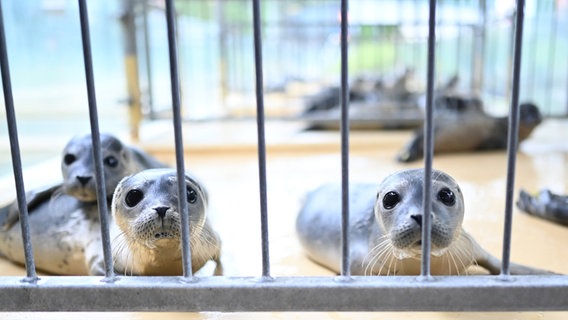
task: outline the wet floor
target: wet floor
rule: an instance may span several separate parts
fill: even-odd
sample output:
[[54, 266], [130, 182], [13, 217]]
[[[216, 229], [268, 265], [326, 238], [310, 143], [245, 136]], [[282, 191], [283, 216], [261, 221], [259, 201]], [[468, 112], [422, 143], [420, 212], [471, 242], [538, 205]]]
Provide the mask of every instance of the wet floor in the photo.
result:
[[[226, 276], [258, 276], [261, 272], [261, 260], [257, 158], [254, 152], [189, 152], [186, 161], [186, 167], [204, 181], [210, 193], [210, 216], [223, 241], [223, 259]], [[305, 257], [295, 236], [294, 222], [303, 194], [323, 183], [340, 180], [340, 158], [335, 145], [319, 150], [294, 152], [292, 147], [279, 150], [269, 148], [267, 169], [268, 179], [268, 200], [271, 272], [275, 276], [333, 275], [330, 271], [318, 266]], [[478, 154], [443, 155], [435, 158], [434, 167], [447, 172], [459, 182], [465, 197], [465, 211], [464, 228], [473, 235], [482, 246], [500, 258], [503, 224], [506, 171], [506, 155], [503, 151]], [[515, 197], [521, 187], [533, 193], [544, 186], [561, 193], [568, 192], [568, 129], [568, 122], [551, 121], [544, 124], [529, 140], [522, 144], [518, 158]], [[568, 273], [565, 245], [568, 240], [568, 228], [525, 215], [515, 208], [512, 244], [512, 261], [561, 273]], [[379, 182], [387, 175], [397, 170], [422, 166], [421, 161], [408, 165], [399, 164], [394, 161], [398, 143], [386, 144], [380, 133], [353, 133], [350, 163], [351, 181]], [[176, 319], [248, 319], [263, 318], [380, 319], [408, 317], [404, 313], [192, 313], [167, 313], [160, 316]], [[421, 319], [442, 318], [473, 319], [498, 318], [535, 319], [565, 319], [568, 313], [536, 313], [419, 313], [412, 316]], [[4, 261], [0, 261], [0, 271], [5, 275], [24, 274], [24, 270]], [[295, 135], [295, 139], [313, 142], [318, 140], [325, 141], [334, 134], [306, 134]], [[153, 319], [157, 314], [121, 313], [112, 315], [125, 319]], [[0, 318], [21, 319], [34, 318], [38, 314], [0, 313]], [[75, 318], [78, 314], [41, 314], [47, 318]], [[402, 142], [409, 137], [410, 132], [387, 133]], [[91, 313], [84, 315], [85, 319], [105, 317], [110, 314]], [[171, 162], [171, 159], [161, 153], [160, 157]]]

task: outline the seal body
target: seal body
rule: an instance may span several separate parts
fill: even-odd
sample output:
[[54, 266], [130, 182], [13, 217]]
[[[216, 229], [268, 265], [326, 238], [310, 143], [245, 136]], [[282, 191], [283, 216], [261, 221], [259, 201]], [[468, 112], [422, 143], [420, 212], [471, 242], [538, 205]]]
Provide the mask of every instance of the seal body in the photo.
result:
[[[481, 101], [469, 98], [451, 97], [446, 97], [437, 100], [442, 104], [436, 107], [436, 112], [434, 120], [434, 154], [491, 150], [501, 150], [507, 148], [508, 122], [508, 117], [493, 117], [487, 114], [482, 110]], [[524, 103], [520, 105], [519, 142], [525, 140], [542, 121], [542, 117], [537, 107], [531, 103]], [[417, 160], [423, 157], [424, 129], [420, 128], [415, 131], [413, 136], [407, 144], [398, 153], [397, 158], [398, 162], [409, 162]]]
[[[47, 273], [82, 275], [86, 274], [95, 275], [104, 274], [102, 247], [100, 240], [99, 208], [97, 203], [92, 143], [90, 135], [72, 138], [63, 150], [61, 166], [63, 181], [42, 189], [32, 190], [26, 193], [32, 244], [37, 268]], [[110, 210], [110, 198], [121, 178], [150, 167], [161, 167], [165, 165], [139, 150], [124, 144], [113, 135], [101, 134], [101, 141], [106, 191], [109, 198], [101, 201]], [[0, 222], [2, 226], [0, 233], [0, 254], [13, 261], [21, 264], [25, 262], [19, 222], [19, 210], [16, 201], [0, 209]]]
[[[378, 187], [373, 184], [351, 184], [349, 190], [350, 225], [349, 225], [351, 269], [352, 275], [420, 275], [421, 260], [422, 218], [424, 213], [422, 201], [424, 169], [412, 169], [393, 174], [384, 179]], [[443, 172], [434, 170], [432, 174], [432, 202], [431, 220], [432, 224], [431, 273], [437, 275], [467, 274], [469, 267], [476, 264], [486, 269], [493, 274], [498, 274], [500, 270], [500, 261], [481, 248], [477, 243], [462, 227], [462, 223], [464, 215], [463, 196], [459, 187], [455, 180]], [[339, 185], [325, 185], [309, 194], [297, 218], [296, 228], [299, 239], [309, 258], [318, 263], [338, 273], [340, 272], [341, 250], [341, 189]], [[547, 272], [515, 264], [511, 268], [512, 274], [545, 273]]]
[[[71, 275], [104, 275], [104, 264], [101, 244], [99, 216], [97, 203], [84, 203], [73, 197], [63, 193], [56, 193], [48, 200], [41, 203], [34, 208], [29, 216], [29, 228], [36, 267], [42, 271], [54, 274]], [[3, 256], [20, 264], [24, 264], [25, 260], [20, 224], [18, 223], [8, 230], [0, 232], [0, 250]]]
[[[181, 215], [178, 205], [178, 195], [177, 172], [172, 169], [152, 169], [124, 178], [119, 184], [113, 197], [112, 206], [113, 223], [111, 231], [115, 269], [119, 274], [136, 275], [182, 275]], [[209, 259], [216, 262], [215, 274], [222, 274], [222, 267], [220, 259], [221, 240], [210, 224], [206, 216], [208, 196], [205, 189], [196, 179], [186, 174], [186, 193], [181, 196], [187, 204], [189, 215], [190, 239], [192, 258], [192, 271], [198, 271]]]
[[556, 194], [547, 189], [543, 189], [534, 197], [527, 192], [521, 189], [517, 203], [517, 207], [521, 210], [531, 215], [535, 216], [563, 225], [568, 226], [568, 196]]

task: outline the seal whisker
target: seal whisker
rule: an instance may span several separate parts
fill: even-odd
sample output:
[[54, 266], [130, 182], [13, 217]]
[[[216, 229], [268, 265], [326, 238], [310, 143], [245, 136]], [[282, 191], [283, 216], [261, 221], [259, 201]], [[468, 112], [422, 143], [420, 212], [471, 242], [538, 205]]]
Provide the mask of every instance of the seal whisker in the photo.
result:
[[[374, 251], [374, 255], [373, 257], [370, 261], [368, 265], [368, 266], [372, 266], [371, 267], [369, 271], [371, 274], [377, 263], [377, 262], [381, 261], [385, 259], [385, 257], [393, 256], [392, 251], [393, 251], [393, 247], [386, 237], [384, 237], [385, 239], [374, 248], [373, 253]], [[381, 271], [384, 264], [382, 262], [381, 267]], [[379, 273], [380, 275], [380, 270]]]
[[370, 266], [374, 259], [376, 259], [378, 255], [380, 255], [381, 251], [386, 247], [389, 245], [388, 238], [389, 237], [383, 236], [380, 237], [378, 237], [377, 244], [369, 250], [369, 251], [365, 256], [361, 263], [362, 266], [365, 266], [365, 262], [368, 258], [369, 260], [370, 261], [366, 264], [365, 273], [366, 273], [367, 268]]

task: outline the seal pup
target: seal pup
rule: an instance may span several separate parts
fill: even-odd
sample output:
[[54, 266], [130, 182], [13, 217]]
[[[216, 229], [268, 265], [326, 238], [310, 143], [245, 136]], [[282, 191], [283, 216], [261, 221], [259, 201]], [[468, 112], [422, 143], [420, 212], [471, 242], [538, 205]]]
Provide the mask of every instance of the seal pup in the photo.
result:
[[568, 196], [556, 194], [547, 189], [542, 189], [537, 195], [533, 196], [524, 190], [520, 191], [518, 200], [516, 203], [519, 209], [531, 215], [535, 216], [563, 225], [568, 226]]
[[[437, 114], [434, 119], [434, 154], [489, 150], [501, 150], [507, 148], [508, 122], [508, 117], [493, 117], [485, 113], [475, 101], [460, 101], [455, 99], [449, 100], [453, 103], [444, 108], [439, 107], [445, 111]], [[525, 140], [542, 121], [542, 116], [537, 106], [532, 103], [524, 103], [519, 106], [520, 110], [519, 133], [519, 142]], [[398, 162], [410, 162], [423, 158], [424, 130], [422, 126], [415, 131], [411, 139], [399, 152], [396, 158]]]
[[[112, 201], [112, 212], [113, 222], [111, 226], [114, 266], [117, 273], [129, 275], [182, 275], [181, 215], [178, 208], [177, 172], [172, 169], [150, 169], [125, 178], [118, 185]], [[221, 240], [211, 226], [206, 216], [208, 197], [205, 189], [196, 179], [186, 173], [186, 193], [182, 196], [187, 201], [190, 225], [190, 241], [192, 256], [192, 271], [198, 271], [209, 259], [216, 262], [215, 275], [222, 275], [222, 265], [220, 260]]]
[[[100, 228], [98, 208], [96, 195], [95, 174], [91, 135], [73, 137], [63, 150], [61, 165], [63, 181], [44, 188], [29, 191], [26, 195], [32, 245], [37, 268], [47, 273], [74, 275], [99, 275], [104, 274], [102, 247], [100, 240]], [[107, 206], [118, 183], [122, 178], [147, 168], [156, 167], [164, 167], [165, 165], [138, 149], [124, 144], [114, 136], [107, 134], [101, 134], [101, 144], [104, 166], [105, 186], [108, 197]], [[0, 254], [12, 261], [21, 264], [25, 263], [17, 200], [0, 209]]]
[[[422, 197], [424, 169], [412, 169], [394, 173], [383, 180], [378, 187], [374, 184], [351, 184], [349, 188], [350, 224], [349, 229], [350, 239], [351, 271], [353, 275], [420, 275], [421, 259]], [[431, 274], [436, 275], [454, 275], [467, 274], [469, 266], [478, 265], [486, 269], [492, 274], [498, 274], [500, 270], [500, 261], [482, 248], [462, 227], [464, 212], [464, 204], [462, 192], [454, 179], [442, 171], [432, 170], [432, 221]], [[308, 194], [307, 198], [297, 218], [296, 227], [300, 242], [310, 259], [323, 266], [339, 273], [341, 260], [341, 186], [334, 184], [327, 184]], [[512, 274], [537, 274], [548, 272], [512, 263], [510, 270]]]

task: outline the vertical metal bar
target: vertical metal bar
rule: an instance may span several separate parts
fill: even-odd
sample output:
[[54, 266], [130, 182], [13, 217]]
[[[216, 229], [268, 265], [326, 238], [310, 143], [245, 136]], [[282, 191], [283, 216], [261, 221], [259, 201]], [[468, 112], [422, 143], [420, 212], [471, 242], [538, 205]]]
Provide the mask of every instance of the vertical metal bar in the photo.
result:
[[557, 33], [558, 25], [557, 4], [554, 0], [551, 4], [552, 6], [551, 10], [552, 16], [550, 20], [551, 25], [550, 28], [549, 51], [548, 64], [547, 68], [548, 72], [546, 83], [546, 88], [551, 90], [550, 94], [546, 94], [545, 103], [546, 108], [548, 109], [549, 115], [552, 113], [551, 103], [554, 96], [554, 87], [553, 83], [555, 70], [556, 50]]
[[142, 119], [142, 111], [140, 85], [138, 69], [138, 54], [135, 19], [136, 19], [135, 7], [136, 5], [135, 0], [123, 0], [121, 23], [124, 35], [124, 60], [128, 97], [128, 106], [129, 116], [130, 134], [131, 138], [136, 141], [139, 139], [139, 130]]
[[37, 281], [37, 276], [30, 235], [28, 217], [27, 203], [25, 193], [25, 188], [23, 179], [21, 157], [18, 137], [18, 133], [12, 91], [6, 40], [4, 26], [4, 22], [1, 1], [0, 2], [0, 64], [7, 122], [9, 136], [12, 161], [19, 211], [20, 226], [22, 231], [22, 237], [25, 259], [25, 264], [27, 276], [23, 281], [33, 283]]
[[145, 64], [147, 83], [147, 100], [149, 112], [149, 117], [152, 119], [156, 119], [156, 114], [154, 106], [153, 86], [152, 57], [150, 46], [149, 22], [148, 20], [149, 8], [148, 1], [143, 1], [143, 30], [144, 48]]
[[189, 223], [189, 216], [186, 198], [183, 196], [186, 192], [182, 129], [180, 88], [179, 84], [178, 65], [176, 36], [175, 9], [173, 0], [166, 0], [166, 14], [168, 38], [169, 57], [172, 101], [173, 123], [175, 143], [175, 152], [178, 188], [178, 206], [181, 213], [182, 241], [182, 256], [183, 278], [192, 278], [191, 257], [191, 252], [189, 232], [190, 228]]
[[536, 71], [538, 62], [537, 61], [537, 56], [539, 46], [537, 44], [539, 38], [539, 27], [541, 26], [540, 21], [542, 6], [543, 1], [536, 1], [535, 6], [536, 12], [533, 18], [531, 23], [529, 25], [532, 29], [530, 42], [532, 45], [530, 51], [530, 66], [529, 77], [526, 78], [528, 82], [525, 88], [528, 91], [527, 96], [534, 100], [535, 96], [535, 81], [538, 73]]
[[519, 111], [518, 101], [519, 99], [519, 89], [521, 69], [522, 45], [524, 12], [525, 0], [517, 0], [516, 17], [515, 38], [514, 47], [512, 93], [509, 117], [507, 168], [506, 188], [505, 209], [504, 237], [503, 242], [503, 251], [501, 275], [509, 275], [511, 244], [512, 220], [513, 201], [515, 177], [516, 157], [518, 142], [518, 133]]
[[267, 207], [267, 195], [266, 191], [267, 187], [266, 176], [266, 148], [265, 144], [264, 119], [263, 79], [262, 45], [261, 34], [261, 21], [259, 0], [252, 0], [253, 14], [254, 48], [256, 91], [256, 100], [257, 108], [256, 112], [257, 120], [258, 150], [259, 174], [260, 201], [262, 252], [262, 277], [270, 277], [269, 243], [268, 234]]
[[348, 110], [349, 102], [348, 63], [348, 0], [341, 0], [341, 121], [340, 125], [341, 135], [341, 167], [342, 189], [342, 261], [341, 272], [342, 276], [350, 276], [350, 270], [349, 232], [349, 108]]
[[421, 276], [426, 277], [430, 276], [431, 228], [431, 202], [432, 200], [431, 191], [433, 151], [433, 102], [435, 59], [435, 50], [436, 38], [435, 34], [436, 18], [436, 0], [430, 0], [429, 5], [429, 27], [428, 46], [427, 79], [426, 112], [425, 119], [424, 134], [425, 138], [424, 143], [424, 152], [425, 156], [424, 163], [424, 178], [423, 205], [424, 213], [422, 231], [422, 255]]
[[105, 273], [107, 280], [114, 278], [113, 263], [112, 254], [110, 244], [110, 238], [108, 222], [108, 216], [107, 199], [104, 176], [103, 160], [102, 158], [96, 98], [91, 50], [88, 14], [85, 0], [79, 0], [79, 9], [85, 73], [88, 97], [91, 132], [93, 148], [93, 156], [95, 165], [97, 200], [99, 209], [99, 214], [101, 226], [101, 234], [105, 265]]
[[[473, 91], [481, 91], [485, 84], [484, 82], [485, 64], [484, 66], [485, 59], [487, 19], [487, 7], [486, 0], [480, 0], [479, 5], [479, 9], [482, 13], [481, 20], [482, 18], [481, 24], [476, 24], [473, 28], [474, 33], [473, 38], [472, 72], [471, 87]], [[494, 52], [494, 48], [492, 52]]]

